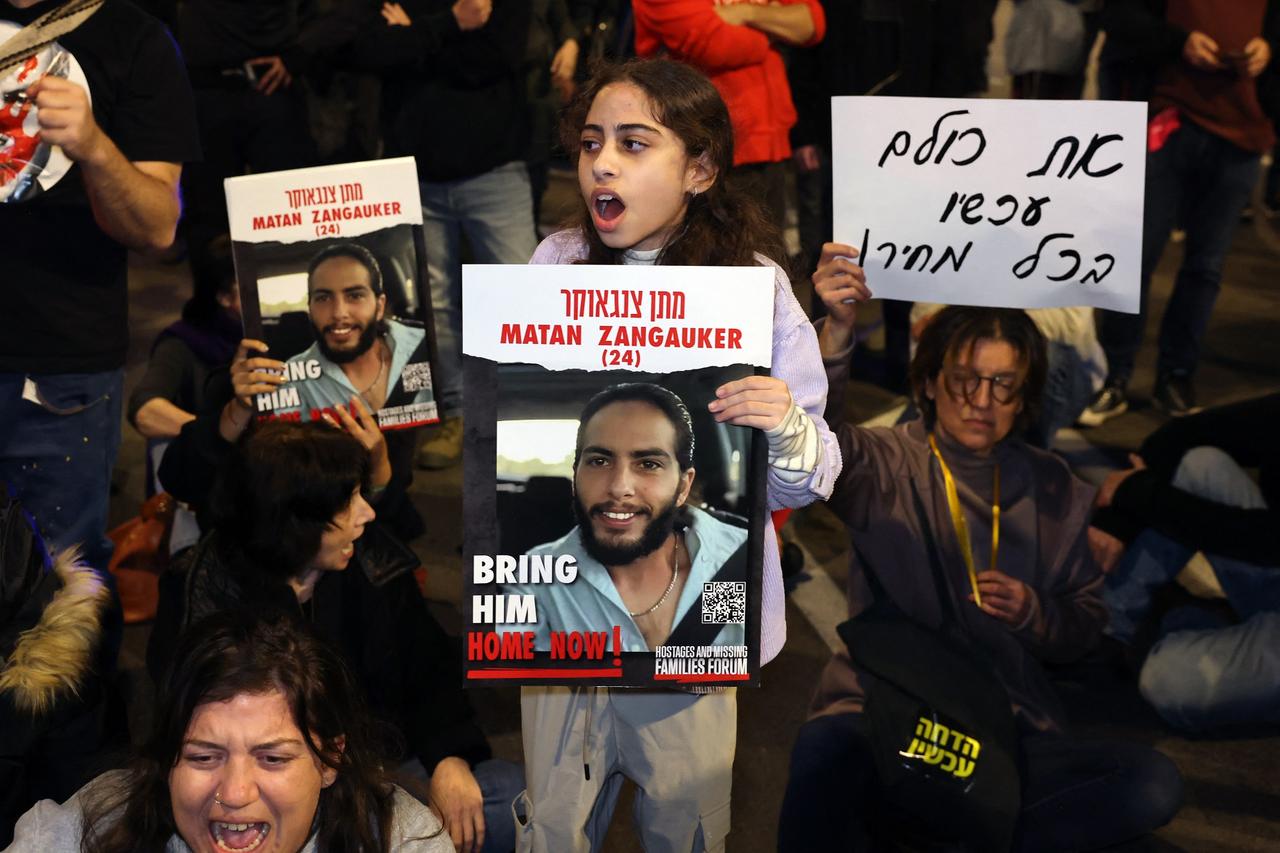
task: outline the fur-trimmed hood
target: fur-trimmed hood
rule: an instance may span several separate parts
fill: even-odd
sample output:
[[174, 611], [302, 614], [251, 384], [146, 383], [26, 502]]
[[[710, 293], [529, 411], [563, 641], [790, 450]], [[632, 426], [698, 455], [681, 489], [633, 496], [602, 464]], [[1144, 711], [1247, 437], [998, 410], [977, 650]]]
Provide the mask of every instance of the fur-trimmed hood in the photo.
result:
[[18, 710], [38, 715], [49, 711], [61, 696], [78, 693], [92, 665], [96, 648], [101, 636], [101, 623], [109, 598], [109, 590], [93, 569], [81, 561], [78, 548], [60, 552], [54, 563], [54, 570], [62, 584], [44, 608], [37, 623], [21, 634], [8, 661], [0, 661], [0, 694], [8, 693], [13, 704]]

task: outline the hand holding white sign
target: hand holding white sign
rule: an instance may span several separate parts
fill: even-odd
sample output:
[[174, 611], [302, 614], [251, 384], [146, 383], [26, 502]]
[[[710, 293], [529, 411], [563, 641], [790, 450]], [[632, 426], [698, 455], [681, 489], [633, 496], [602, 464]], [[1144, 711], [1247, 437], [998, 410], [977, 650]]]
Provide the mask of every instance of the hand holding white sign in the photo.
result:
[[853, 260], [860, 253], [854, 247], [838, 243], [825, 243], [817, 267], [812, 277], [815, 291], [826, 307], [827, 317], [819, 336], [820, 349], [825, 358], [844, 350], [852, 337], [856, 318], [856, 304], [869, 300], [873, 295], [866, 283], [866, 272]]

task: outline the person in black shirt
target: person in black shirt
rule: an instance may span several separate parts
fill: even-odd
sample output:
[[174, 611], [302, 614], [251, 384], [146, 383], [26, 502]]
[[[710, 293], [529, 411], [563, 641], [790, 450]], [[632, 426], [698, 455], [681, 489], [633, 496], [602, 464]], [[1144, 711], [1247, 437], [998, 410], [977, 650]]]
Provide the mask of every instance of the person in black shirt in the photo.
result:
[[537, 245], [529, 176], [524, 160], [529, 146], [526, 109], [524, 62], [532, 10], [528, 0], [408, 0], [383, 5], [386, 26], [373, 28], [352, 47], [353, 62], [383, 71], [386, 155], [416, 157], [421, 184], [428, 274], [439, 355], [438, 398], [444, 421], [424, 443], [417, 461], [425, 467], [444, 468], [460, 460], [462, 431], [461, 292], [461, 240], [465, 236], [474, 263], [524, 264]]
[[178, 38], [194, 89], [204, 161], [189, 170], [184, 186], [192, 208], [187, 220], [188, 242], [200, 247], [228, 229], [223, 180], [246, 172], [261, 173], [315, 165], [316, 151], [309, 130], [305, 90], [298, 79], [311, 61], [311, 53], [301, 45], [304, 0], [185, 0], [178, 13]]
[[[1095, 524], [1109, 533], [1091, 535], [1108, 538], [1119, 552], [1121, 536], [1132, 540], [1109, 574], [1104, 597], [1111, 613], [1109, 634], [1141, 651], [1151, 626], [1154, 597], [1175, 578], [1196, 551], [1203, 551], [1233, 611], [1229, 619], [1200, 606], [1179, 607], [1165, 614], [1156, 632], [1159, 638], [1145, 655], [1140, 674], [1140, 690], [1167, 722], [1182, 729], [1201, 730], [1232, 724], [1280, 722], [1280, 521], [1280, 454], [1273, 436], [1280, 413], [1280, 392], [1171, 421], [1147, 438], [1132, 468], [1109, 475], [1099, 492]], [[1251, 467], [1260, 471], [1257, 482], [1245, 471]]]
[[[128, 249], [160, 251], [172, 243], [180, 212], [178, 184], [182, 163], [199, 157], [191, 95], [175, 46], [161, 25], [124, 0], [107, 0], [90, 17], [27, 60], [6, 70], [6, 103], [34, 110], [45, 167], [25, 192], [12, 194], [0, 186], [0, 226], [7, 243], [0, 285], [7, 330], [0, 338], [0, 479], [22, 498], [54, 550], [84, 542], [86, 560], [105, 577], [111, 546], [106, 534], [110, 476], [120, 438], [123, 371], [128, 343], [126, 262]], [[0, 0], [0, 41], [59, 5], [51, 0]], [[0, 182], [20, 179], [5, 171]]]

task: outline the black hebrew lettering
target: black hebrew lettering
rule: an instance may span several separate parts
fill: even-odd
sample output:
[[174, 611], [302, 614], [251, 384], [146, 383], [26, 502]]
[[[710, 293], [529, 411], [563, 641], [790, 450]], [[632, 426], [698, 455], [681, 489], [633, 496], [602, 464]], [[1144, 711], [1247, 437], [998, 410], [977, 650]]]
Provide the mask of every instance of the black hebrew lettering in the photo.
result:
[[1114, 141], [1123, 141], [1123, 136], [1116, 134], [1101, 136], [1095, 133], [1084, 153], [1077, 161], [1076, 156], [1080, 146], [1079, 140], [1073, 136], [1064, 136], [1055, 143], [1043, 165], [1037, 170], [1027, 173], [1027, 177], [1043, 176], [1047, 174], [1061, 148], [1067, 146], [1065, 156], [1057, 174], [1059, 178], [1066, 176], [1069, 181], [1082, 171], [1086, 176], [1098, 178], [1107, 176], [1123, 168], [1124, 163], [1116, 162], [1098, 171], [1091, 170], [1092, 159], [1102, 147]]
[[[940, 165], [954, 142], [973, 134], [977, 135], [977, 149], [966, 159], [962, 160], [953, 158], [951, 162], [958, 166], [968, 165], [977, 160], [985, 149], [985, 137], [979, 128], [969, 128], [960, 133], [952, 129], [933, 162]], [[969, 110], [956, 110], [945, 113], [935, 122], [932, 133], [917, 151], [914, 160], [918, 165], [922, 165], [929, 160], [938, 141], [940, 128], [945, 120], [951, 116], [968, 115]]]
[[[969, 110], [955, 110], [945, 113], [937, 119], [929, 136], [916, 150], [912, 160], [918, 165], [924, 165], [931, 160], [936, 165], [941, 165], [951, 151], [952, 146], [972, 137], [973, 146], [966, 157], [961, 157], [962, 148], [949, 161], [955, 166], [967, 166], [976, 161], [986, 149], [985, 135], [980, 128], [970, 127], [961, 131], [951, 129], [939, 149], [938, 144], [943, 123], [952, 116], [969, 115]], [[884, 150], [877, 164], [881, 168], [890, 156], [902, 157], [909, 153], [911, 145], [911, 134], [907, 131], [901, 130], [896, 132]]]
[[[878, 167], [883, 167], [885, 161], [892, 154], [896, 156], [903, 156], [909, 151], [910, 141], [910, 135], [906, 130], [896, 132], [889, 144], [885, 149], [878, 163]], [[898, 147], [901, 142], [901, 148]]]
[[[984, 195], [978, 192], [968, 196], [958, 192], [953, 192], [938, 222], [945, 223], [955, 209], [959, 205], [959, 217], [965, 223], [971, 225], [980, 223], [983, 218], [981, 210], [984, 203]], [[1038, 224], [1042, 216], [1042, 207], [1051, 200], [1047, 195], [1042, 197], [1028, 197], [1028, 203], [1022, 214], [1021, 224], [1029, 227]], [[986, 220], [997, 226], [1005, 225], [1017, 215], [1020, 206], [1016, 197], [1006, 194], [996, 200], [995, 205], [1002, 208], [1012, 205], [1012, 210], [1001, 219], [990, 215]]]
[[[900, 253], [904, 260], [902, 270], [936, 274], [948, 263], [953, 271], [960, 271], [974, 242], [969, 240], [958, 254], [953, 246], [943, 246], [940, 253], [936, 253], [934, 247], [927, 244], [898, 246], [895, 242], [887, 241], [876, 246], [875, 251], [888, 255], [883, 261], [884, 269], [889, 270]], [[864, 236], [859, 257], [863, 260], [864, 266], [874, 259], [866, 253], [870, 239], [869, 229], [864, 229]], [[933, 260], [935, 254], [939, 256]]]
[[[1036, 250], [1013, 266], [1012, 271], [1017, 278], [1025, 279], [1035, 272], [1049, 242], [1060, 239], [1067, 240], [1074, 239], [1075, 235], [1067, 233], [1054, 233], [1046, 236], [1041, 240]], [[1046, 271], [1044, 275], [1047, 280], [1058, 282], [1073, 278], [1081, 269], [1082, 261], [1080, 253], [1072, 248], [1064, 248], [1057, 251], [1057, 256], [1069, 262], [1069, 266], [1057, 274], [1051, 274]], [[1114, 268], [1115, 260], [1112, 255], [1104, 253], [1095, 256], [1093, 260], [1096, 265], [1106, 261], [1106, 269], [1101, 271], [1096, 267], [1087, 271], [1080, 280], [1081, 285], [1096, 282], [1100, 283]]]
[[1006, 194], [996, 200], [996, 205], [1002, 207], [1012, 204], [1012, 209], [1007, 216], [1002, 219], [998, 220], [994, 217], [988, 217], [989, 221], [998, 226], [1005, 224], [1014, 218], [1017, 214], [1019, 207], [1017, 199], [1013, 195]]
[[949, 201], [939, 221], [945, 223], [958, 202], [961, 207], [959, 216], [967, 224], [976, 224], [980, 222], [982, 217], [979, 211], [982, 206], [984, 198], [983, 193], [977, 193], [967, 196], [958, 192], [953, 192]]
[[946, 246], [943, 251], [938, 261], [930, 272], [936, 274], [946, 262], [950, 261], [952, 265], [952, 271], [959, 272], [967, 257], [969, 251], [973, 245], [973, 241], [968, 241], [959, 255], [957, 256], [952, 246]]
[[1073, 277], [1079, 269], [1081, 262], [1081, 257], [1079, 253], [1073, 249], [1065, 249], [1059, 252], [1059, 257], [1066, 258], [1070, 255], [1073, 259], [1072, 264], [1068, 271], [1059, 275], [1046, 275], [1046, 278], [1051, 281], [1065, 281]]
[[1034, 253], [1019, 261], [1011, 270], [1018, 279], [1025, 279], [1035, 272], [1045, 248], [1048, 243], [1056, 239], [1071, 239], [1075, 235], [1064, 233], [1054, 233], [1043, 237]]
[[[909, 270], [916, 269], [919, 261], [919, 268], [924, 269], [932, 258], [933, 248], [926, 244], [921, 244], [912, 251], [910, 246], [904, 247], [903, 252], [907, 259], [904, 265], [904, 269]], [[920, 260], [923, 254], [923, 261]]]
[[896, 244], [889, 242], [885, 242], [876, 247], [878, 251], [884, 251], [887, 247], [889, 251], [889, 257], [884, 263], [884, 267], [886, 270], [891, 268], [893, 261], [896, 256], [897, 252]]
[[1024, 226], [1031, 227], [1037, 225], [1041, 218], [1041, 209], [1043, 205], [1049, 202], [1049, 197], [1029, 197], [1027, 206], [1022, 215], [1021, 222]]
[[1094, 257], [1094, 262], [1096, 263], [1106, 259], [1108, 264], [1105, 272], [1099, 274], [1096, 268], [1089, 271], [1082, 277], [1081, 284], [1088, 284], [1092, 281], [1099, 283], [1111, 272], [1115, 264], [1115, 260], [1113, 256], [1104, 252]]

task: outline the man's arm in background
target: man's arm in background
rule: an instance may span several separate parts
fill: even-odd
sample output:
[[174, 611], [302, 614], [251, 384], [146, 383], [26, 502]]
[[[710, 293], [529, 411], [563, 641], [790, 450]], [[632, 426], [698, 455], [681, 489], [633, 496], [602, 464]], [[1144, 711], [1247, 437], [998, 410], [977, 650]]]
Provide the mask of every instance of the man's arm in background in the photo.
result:
[[28, 94], [35, 99], [41, 136], [44, 140], [60, 146], [68, 157], [79, 164], [96, 222], [103, 232], [128, 248], [146, 251], [161, 251], [173, 243], [180, 212], [178, 185], [182, 164], [165, 162], [130, 162], [95, 121], [86, 91], [76, 83], [48, 75], [29, 88]]

